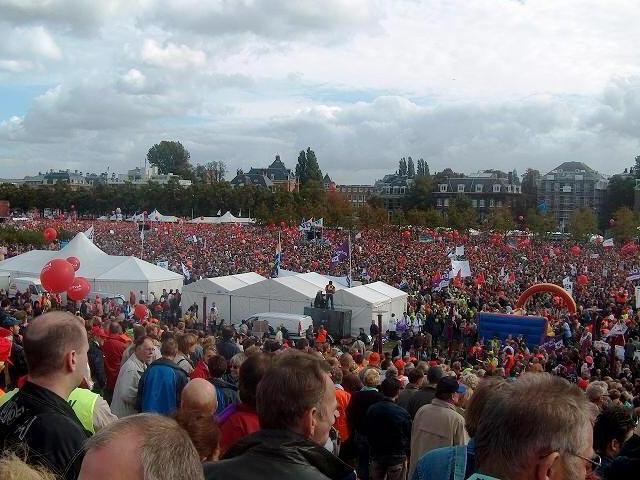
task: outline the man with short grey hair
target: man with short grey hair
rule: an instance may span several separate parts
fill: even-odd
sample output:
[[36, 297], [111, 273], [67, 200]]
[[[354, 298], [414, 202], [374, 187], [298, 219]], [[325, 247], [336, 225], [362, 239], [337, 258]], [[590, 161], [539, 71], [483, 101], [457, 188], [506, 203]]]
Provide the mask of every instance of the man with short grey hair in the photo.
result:
[[79, 477], [80, 480], [108, 480], [119, 479], [140, 480], [150, 479], [159, 480], [196, 480], [203, 479], [203, 472], [198, 454], [187, 432], [182, 429], [174, 419], [154, 414], [138, 414], [121, 419], [105, 428], [87, 441], [86, 452]]
[[474, 438], [477, 474], [473, 475], [470, 480], [491, 478], [505, 480], [533, 479], [538, 480], [583, 480], [590, 477], [600, 463], [599, 457], [594, 456], [592, 422], [595, 412], [582, 391], [562, 378], [545, 373], [526, 374], [513, 383], [505, 385], [485, 408]]

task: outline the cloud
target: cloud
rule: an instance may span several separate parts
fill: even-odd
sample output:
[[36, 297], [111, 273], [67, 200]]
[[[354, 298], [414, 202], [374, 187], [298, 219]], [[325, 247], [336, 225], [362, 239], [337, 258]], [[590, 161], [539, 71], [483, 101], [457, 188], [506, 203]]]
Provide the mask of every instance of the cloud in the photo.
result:
[[40, 68], [46, 63], [59, 61], [63, 55], [62, 51], [47, 29], [41, 26], [10, 27], [0, 24], [0, 37], [4, 39], [0, 44], [0, 68], [8, 71], [17, 73]]
[[146, 39], [142, 47], [141, 54], [141, 58], [146, 64], [167, 69], [173, 69], [182, 70], [188, 68], [199, 68], [205, 65], [206, 61], [206, 55], [203, 51], [191, 48], [186, 45], [177, 45], [168, 41], [165, 46], [153, 39]]

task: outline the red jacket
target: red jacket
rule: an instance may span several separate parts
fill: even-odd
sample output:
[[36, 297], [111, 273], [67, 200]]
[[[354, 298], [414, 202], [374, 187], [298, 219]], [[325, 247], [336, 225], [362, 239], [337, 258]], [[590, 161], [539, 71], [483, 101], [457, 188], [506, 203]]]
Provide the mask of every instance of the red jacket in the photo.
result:
[[196, 365], [194, 369], [190, 375], [190, 379], [192, 380], [196, 378], [201, 378], [207, 380], [210, 378], [208, 366], [204, 361], [205, 360], [200, 360]]
[[346, 411], [351, 399], [351, 394], [343, 389], [336, 388], [337, 409], [339, 413], [339, 417], [335, 421], [334, 426], [339, 433], [341, 441], [344, 442], [349, 438], [350, 432], [347, 421]]
[[106, 376], [106, 388], [112, 391], [114, 389], [120, 368], [123, 354], [129, 343], [125, 341], [122, 335], [109, 334], [102, 347], [104, 358], [104, 364]]
[[236, 406], [236, 411], [225, 421], [220, 425], [221, 435], [220, 447], [222, 456], [231, 446], [244, 437], [256, 432], [260, 430], [260, 426], [256, 410], [252, 407], [245, 403], [241, 403]]

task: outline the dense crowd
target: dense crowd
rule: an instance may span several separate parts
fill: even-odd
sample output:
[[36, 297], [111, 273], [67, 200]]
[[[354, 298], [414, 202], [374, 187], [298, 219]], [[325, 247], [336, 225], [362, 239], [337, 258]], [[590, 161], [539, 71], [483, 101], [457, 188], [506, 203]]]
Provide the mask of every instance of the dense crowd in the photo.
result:
[[[636, 307], [633, 275], [638, 256], [594, 243], [579, 245], [515, 236], [390, 228], [351, 233], [353, 276], [358, 281], [382, 280], [409, 292], [408, 311], [381, 333], [374, 321], [359, 337], [333, 345], [324, 327], [296, 339], [287, 332], [255, 337], [246, 324], [231, 328], [213, 311], [208, 329], [180, 303], [178, 292], [158, 292], [152, 297], [131, 291], [123, 306], [99, 299], [63, 306], [47, 296], [34, 303], [28, 294], [9, 299], [0, 291], [0, 359], [4, 360], [0, 417], [0, 438], [9, 454], [0, 461], [0, 478], [46, 478], [46, 471], [67, 478], [190, 478], [415, 479], [632, 479], [640, 473], [640, 310]], [[219, 226], [154, 224], [145, 236], [144, 259], [167, 262], [178, 272], [183, 262], [194, 278], [252, 271], [270, 275], [278, 237], [283, 245], [282, 268], [346, 276], [346, 262], [331, 264], [332, 253], [347, 239], [347, 231], [324, 230], [325, 242], [307, 243], [295, 226]], [[528, 345], [523, 337], [481, 338], [478, 334], [478, 313], [489, 311], [517, 315], [515, 301], [525, 288], [539, 282], [569, 283], [579, 310], [571, 315], [560, 297], [548, 294], [536, 295], [526, 309], [549, 320], [544, 345]], [[94, 223], [96, 244], [108, 253], [140, 255], [141, 236], [133, 223]], [[473, 272], [468, 278], [452, 278], [449, 287], [439, 288], [452, 263], [448, 253], [462, 246]], [[149, 305], [150, 317], [134, 319], [132, 307], [141, 301]], [[90, 223], [47, 224], [83, 232]], [[7, 245], [9, 256], [21, 252], [16, 245]], [[30, 222], [25, 228], [43, 228], [45, 223]]]

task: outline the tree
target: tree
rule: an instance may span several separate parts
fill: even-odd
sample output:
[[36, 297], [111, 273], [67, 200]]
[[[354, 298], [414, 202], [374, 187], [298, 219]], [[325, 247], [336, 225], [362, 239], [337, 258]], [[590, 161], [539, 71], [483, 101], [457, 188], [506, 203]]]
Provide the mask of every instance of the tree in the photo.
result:
[[302, 185], [306, 184], [307, 182], [315, 180], [315, 181], [322, 182], [323, 177], [314, 151], [309, 146], [306, 151], [302, 150], [299, 155], [295, 170], [295, 173]]
[[527, 211], [526, 220], [527, 225], [534, 234], [541, 236], [545, 236], [550, 232], [554, 231], [556, 224], [554, 217], [550, 214], [541, 214], [534, 208], [532, 208]]
[[420, 160], [422, 160], [424, 166], [423, 173], [424, 176], [430, 176], [430, 171], [428, 163], [421, 158]]
[[471, 228], [475, 226], [477, 222], [477, 214], [469, 199], [462, 195], [460, 195], [452, 201], [447, 213], [449, 227], [459, 230]]
[[399, 163], [398, 174], [401, 176], [406, 176], [407, 174], [407, 162], [405, 158], [404, 157], [400, 159]]
[[424, 161], [421, 157], [421, 159], [418, 159], [417, 163], [416, 172], [416, 177], [420, 177], [424, 176]]
[[622, 207], [633, 209], [634, 205], [635, 185], [635, 179], [631, 178], [625, 178], [620, 175], [613, 175], [609, 181], [607, 188], [607, 194], [603, 203], [601, 214], [600, 223], [603, 228], [608, 228], [609, 222], [615, 211]]
[[637, 229], [638, 223], [638, 219], [632, 210], [626, 207], [621, 207], [615, 211], [613, 215], [614, 221], [613, 228], [612, 228], [614, 237], [622, 242], [626, 242], [637, 236], [638, 233]]
[[149, 150], [147, 154], [147, 160], [150, 165], [158, 167], [158, 171], [162, 174], [172, 173], [186, 177], [190, 177], [192, 168], [189, 162], [190, 158], [190, 154], [179, 141], [163, 141], [158, 144], [153, 145]]
[[596, 233], [597, 229], [597, 218], [591, 209], [586, 207], [581, 207], [573, 212], [570, 220], [569, 231], [574, 240], [579, 241], [586, 241], [589, 235]]
[[407, 174], [408, 178], [413, 178], [417, 175], [416, 174], [414, 163], [412, 157], [409, 156], [407, 160]]
[[496, 208], [492, 210], [486, 221], [487, 226], [490, 230], [494, 230], [500, 232], [506, 232], [515, 228], [515, 223], [513, 219], [513, 215], [510, 209], [506, 207], [501, 208]]
[[406, 210], [415, 208], [425, 210], [431, 206], [432, 200], [432, 187], [433, 183], [430, 177], [422, 176], [418, 176], [414, 180], [404, 200]]
[[434, 209], [430, 208], [424, 210], [414, 209], [408, 210], [405, 215], [408, 224], [413, 225], [426, 226], [431, 227], [435, 227], [442, 226], [442, 215]]
[[222, 161], [213, 161], [203, 165], [197, 165], [195, 168], [195, 178], [202, 183], [209, 184], [219, 183], [224, 180], [227, 170], [226, 164]]

